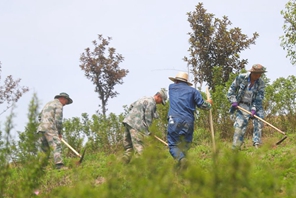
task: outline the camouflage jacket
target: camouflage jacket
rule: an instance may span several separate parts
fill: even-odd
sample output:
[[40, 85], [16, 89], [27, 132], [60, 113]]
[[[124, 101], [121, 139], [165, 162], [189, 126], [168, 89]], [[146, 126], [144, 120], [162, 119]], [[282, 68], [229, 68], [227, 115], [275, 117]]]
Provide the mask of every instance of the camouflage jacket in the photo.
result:
[[128, 110], [128, 113], [122, 122], [127, 124], [138, 131], [143, 132], [149, 135], [149, 128], [151, 125], [154, 118], [158, 118], [159, 117], [157, 112], [156, 103], [153, 97], [145, 97], [143, 98], [138, 100], [131, 104]]
[[[244, 95], [245, 91], [248, 86], [249, 81], [250, 77], [250, 73], [249, 72], [247, 73], [241, 74], [237, 76], [231, 85], [228, 91], [227, 96], [227, 97], [230, 102], [230, 103], [237, 102], [239, 103], [242, 99]], [[262, 108], [262, 102], [264, 98], [265, 85], [264, 81], [260, 78], [255, 82], [254, 86], [252, 100], [251, 104], [252, 106], [252, 110], [256, 110], [257, 111]], [[230, 112], [234, 112], [231, 109]]]
[[61, 135], [62, 128], [63, 110], [63, 106], [58, 99], [54, 99], [53, 101], [47, 103], [44, 107], [39, 115], [39, 119], [40, 123], [38, 127], [37, 132], [42, 131], [46, 132], [47, 131], [57, 131], [59, 135], [60, 133]]

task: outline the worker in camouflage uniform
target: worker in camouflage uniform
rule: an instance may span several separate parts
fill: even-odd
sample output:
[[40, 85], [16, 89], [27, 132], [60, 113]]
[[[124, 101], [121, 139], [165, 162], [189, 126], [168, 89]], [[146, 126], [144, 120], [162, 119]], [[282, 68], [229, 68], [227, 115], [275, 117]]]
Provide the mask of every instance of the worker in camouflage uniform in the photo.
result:
[[188, 80], [188, 74], [185, 72], [180, 72], [174, 77], [170, 77], [168, 78], [175, 83], [169, 85], [169, 101], [170, 105], [168, 113], [168, 124], [167, 133], [168, 131], [167, 139], [170, 153], [177, 162], [177, 166], [181, 168], [181, 169], [186, 168], [187, 164], [186, 158], [186, 153], [190, 147], [193, 138], [194, 126], [194, 113], [197, 107], [204, 110], [210, 110], [211, 108], [212, 100], [203, 100], [202, 96], [199, 91], [192, 87], [191, 88], [192, 84]]
[[[243, 143], [244, 135], [245, 134], [249, 119], [251, 118], [253, 122], [253, 145], [256, 149], [261, 143], [261, 136], [263, 124], [259, 119], [253, 119], [255, 115], [263, 119], [264, 117], [264, 113], [262, 105], [263, 99], [264, 99], [265, 85], [264, 81], [260, 78], [262, 74], [266, 72], [266, 70], [263, 66], [259, 64], [255, 64], [247, 73], [239, 74], [235, 79], [228, 90], [227, 97], [231, 104], [230, 113], [234, 113], [235, 110], [237, 110], [234, 125], [234, 132], [233, 141], [232, 145], [233, 149], [239, 149]], [[246, 113], [237, 109], [238, 105], [241, 107], [252, 113], [250, 114]]]
[[62, 134], [63, 106], [73, 103], [73, 101], [67, 93], [61, 93], [55, 96], [53, 101], [48, 102], [44, 107], [39, 115], [39, 119], [40, 123], [37, 130], [37, 133], [40, 134], [39, 143], [43, 152], [49, 154], [50, 146], [53, 150], [54, 162], [57, 169], [61, 169], [64, 166], [61, 154], [62, 153], [61, 142]]
[[125, 129], [123, 141], [124, 148], [125, 152], [124, 151], [123, 159], [124, 163], [129, 163], [131, 159], [134, 152], [139, 155], [143, 152], [143, 145], [144, 137], [150, 135], [149, 128], [151, 125], [154, 118], [159, 118], [156, 105], [162, 103], [164, 106], [167, 99], [166, 89], [162, 89], [157, 93], [152, 97], [145, 97], [138, 100], [131, 104], [128, 110], [128, 114], [124, 118], [123, 122]]

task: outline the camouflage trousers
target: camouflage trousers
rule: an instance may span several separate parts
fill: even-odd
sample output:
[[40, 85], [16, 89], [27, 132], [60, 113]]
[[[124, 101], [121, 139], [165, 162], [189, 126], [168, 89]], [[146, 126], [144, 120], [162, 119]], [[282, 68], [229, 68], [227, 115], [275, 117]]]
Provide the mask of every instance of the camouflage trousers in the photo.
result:
[[125, 125], [125, 130], [123, 138], [124, 154], [125, 161], [128, 163], [131, 159], [133, 154], [141, 155], [143, 151], [144, 143], [143, 143], [145, 136], [144, 134], [134, 129], [130, 126], [126, 124]]
[[[240, 148], [244, 141], [244, 137], [247, 127], [250, 118], [250, 114], [244, 112], [239, 110], [237, 110], [234, 125], [233, 147], [234, 148]], [[261, 144], [261, 136], [262, 132], [263, 124], [262, 122], [255, 118], [251, 119], [253, 123], [253, 136], [252, 140], [254, 145]], [[264, 118], [264, 114], [263, 109], [256, 112], [256, 116], [257, 116], [263, 119]], [[241, 107], [249, 111], [251, 111], [251, 107], [245, 104], [240, 104]]]
[[61, 141], [60, 139], [57, 132], [53, 131], [49, 131], [45, 132], [40, 131], [37, 133], [41, 136], [40, 137], [38, 140], [39, 148], [40, 146], [41, 150], [49, 155], [50, 153], [50, 149], [54, 150], [53, 151], [54, 164], [59, 164], [63, 163], [62, 156], [61, 157], [62, 149]]

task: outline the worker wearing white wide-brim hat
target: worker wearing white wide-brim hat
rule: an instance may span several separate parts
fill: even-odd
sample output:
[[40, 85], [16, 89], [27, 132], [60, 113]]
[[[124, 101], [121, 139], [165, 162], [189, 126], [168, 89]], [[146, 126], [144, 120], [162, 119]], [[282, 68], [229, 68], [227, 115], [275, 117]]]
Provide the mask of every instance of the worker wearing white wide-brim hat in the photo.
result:
[[169, 77], [174, 83], [169, 85], [169, 101], [168, 122], [168, 126], [167, 130], [168, 132], [167, 139], [168, 141], [169, 151], [173, 158], [177, 160], [178, 164], [182, 167], [186, 167], [186, 153], [192, 141], [194, 128], [194, 113], [197, 107], [201, 109], [210, 110], [212, 102], [211, 100], [204, 101], [201, 94], [198, 90], [190, 86], [192, 85], [188, 80], [188, 74], [185, 72], [180, 72], [174, 77]]

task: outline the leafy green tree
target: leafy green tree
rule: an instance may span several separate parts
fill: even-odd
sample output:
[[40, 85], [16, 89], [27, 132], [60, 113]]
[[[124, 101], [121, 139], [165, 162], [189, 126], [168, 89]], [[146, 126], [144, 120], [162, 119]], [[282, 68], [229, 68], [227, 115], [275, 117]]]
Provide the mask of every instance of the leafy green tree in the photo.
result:
[[21, 161], [26, 161], [31, 156], [36, 156], [38, 151], [38, 146], [37, 144], [38, 136], [36, 132], [39, 122], [38, 124], [39, 105], [39, 101], [36, 93], [34, 93], [29, 105], [28, 112], [27, 117], [28, 115], [28, 122], [23, 132], [18, 132], [19, 136], [19, 141], [17, 142], [15, 154], [18, 162]]
[[286, 49], [287, 51], [287, 57], [289, 57], [292, 64], [295, 65], [296, 63], [296, 54], [295, 50], [296, 40], [296, 1], [294, 0], [289, 0], [286, 5], [285, 8], [285, 10], [282, 10], [281, 13], [283, 16], [285, 21], [284, 22], [283, 28], [284, 32], [284, 35], [280, 37], [281, 41], [281, 45], [285, 51]]
[[231, 22], [226, 15], [221, 18], [223, 19], [216, 18], [204, 8], [202, 3], [200, 3], [196, 6], [195, 11], [187, 12], [189, 25], [192, 28], [192, 32], [188, 33], [190, 46], [188, 50], [189, 52], [189, 57], [183, 57], [194, 77], [195, 86], [198, 82], [202, 86], [202, 82], [206, 82], [209, 87], [214, 91], [217, 84], [214, 83], [214, 76], [213, 70], [215, 66], [221, 67], [221, 79], [216, 79], [216, 83], [223, 85], [227, 82], [231, 73], [239, 73], [240, 70], [243, 69], [248, 62], [247, 59], [240, 59], [240, 54], [243, 50], [249, 48], [250, 44], [255, 44], [255, 41], [259, 35], [257, 32], [253, 33], [253, 37], [249, 39], [247, 35], [243, 34], [240, 28], [236, 27], [234, 28], [230, 28]]
[[[66, 119], [63, 122], [63, 137], [69, 145], [70, 144], [77, 152], [82, 153], [83, 147], [83, 142], [85, 135], [84, 128], [85, 130], [85, 128], [80, 118], [76, 117], [72, 117], [74, 118]], [[76, 155], [69, 149], [64, 149], [66, 156], [72, 156], [76, 157]], [[84, 117], [86, 115], [87, 117], [87, 114], [85, 114], [81, 115]]]
[[[88, 153], [102, 151], [102, 152], [111, 153], [117, 150], [122, 148], [122, 139], [123, 129], [122, 124], [123, 116], [122, 114], [118, 115], [118, 116], [112, 113], [106, 117], [101, 114], [97, 115], [92, 115], [90, 119], [87, 113], [82, 114], [82, 119], [78, 118], [66, 119], [63, 124], [64, 128], [64, 136], [68, 143], [78, 151], [82, 151], [83, 143], [85, 141], [85, 147]], [[69, 150], [68, 156], [71, 152]]]
[[80, 63], [81, 61], [80, 67], [85, 73], [86, 78], [90, 79], [95, 86], [95, 92], [99, 93], [99, 98], [101, 101], [101, 105], [98, 106], [101, 108], [103, 116], [106, 116], [107, 108], [107, 103], [109, 99], [117, 96], [119, 94], [114, 89], [115, 85], [119, 84], [123, 84], [123, 78], [127, 75], [129, 71], [124, 69], [120, 69], [119, 65], [125, 58], [120, 54], [116, 53], [116, 49], [112, 47], [107, 48], [112, 38], [110, 37], [104, 39], [102, 35], [98, 35], [99, 44], [95, 39], [93, 42], [94, 46], [94, 50], [92, 51], [88, 48], [86, 48], [84, 54], [83, 52], [80, 58]]
[[[209, 89], [212, 100], [213, 100], [212, 113], [213, 126], [215, 134], [215, 139], [223, 138], [221, 139], [231, 138], [233, 135], [233, 121], [231, 120], [231, 116], [229, 112], [230, 105], [226, 96], [228, 90], [230, 85], [234, 79], [236, 75], [231, 73], [229, 79], [224, 85], [217, 83], [215, 87], [215, 92]], [[195, 131], [193, 144], [199, 145], [203, 141], [211, 142], [210, 120], [209, 111], [205, 111], [197, 109], [198, 112], [196, 116], [195, 125]], [[222, 67], [213, 67], [213, 76], [214, 76], [213, 80], [220, 79]], [[206, 92], [201, 91], [203, 98], [206, 99]]]
[[[4, 104], [6, 103], [7, 105], [5, 109], [0, 113], [0, 115], [6, 111], [11, 107], [12, 107], [13, 103], [15, 103], [21, 98], [23, 94], [29, 91], [29, 88], [24, 86], [20, 86], [19, 84], [21, 80], [22, 79], [18, 79], [14, 80], [11, 74], [5, 78], [4, 83], [3, 85], [0, 85], [0, 105]], [[0, 63], [0, 81], [1, 79], [1, 74], [2, 70], [1, 61]]]
[[88, 141], [86, 145], [86, 146], [90, 147], [95, 151], [103, 151], [108, 153], [113, 152], [113, 151], [118, 149], [119, 147], [122, 148], [122, 141], [123, 128], [121, 124], [121, 123], [123, 119], [123, 116], [119, 115], [119, 117], [112, 113], [107, 117], [102, 116], [104, 115], [93, 115], [91, 120], [89, 122], [90, 130], [88, 135], [87, 133]]
[[168, 123], [167, 118], [169, 107], [169, 102], [168, 102], [164, 105], [158, 105], [157, 107], [157, 111], [159, 115], [159, 117], [158, 119], [154, 119], [152, 124], [149, 130], [152, 134], [157, 136], [162, 139], [165, 140], [167, 139], [167, 127]]
[[8, 116], [4, 125], [4, 131], [0, 130], [0, 135], [1, 139], [0, 144], [0, 191], [1, 196], [4, 196], [6, 191], [4, 190], [6, 189], [8, 185], [6, 179], [12, 174], [11, 171], [9, 164], [9, 163], [11, 160], [11, 152], [12, 154], [11, 147], [11, 130], [12, 130], [14, 126], [13, 121], [13, 117], [16, 115], [13, 113], [13, 109], [12, 108], [11, 114]]
[[29, 105], [28, 112], [28, 121], [24, 131], [22, 132], [18, 132], [19, 136], [19, 141], [10, 140], [10, 144], [9, 149], [11, 153], [11, 157], [10, 166], [11, 172], [8, 187], [5, 193], [8, 197], [15, 197], [16, 195], [20, 197], [31, 197], [34, 190], [39, 187], [41, 180], [44, 175], [45, 169], [48, 163], [47, 155], [43, 153], [38, 153], [38, 147], [37, 143], [38, 135], [36, 134], [38, 123], [37, 119], [38, 117], [39, 100], [38, 99], [36, 93], [34, 93]]
[[264, 107], [266, 114], [266, 118], [272, 120], [270, 121], [283, 130], [294, 129], [296, 121], [295, 117], [296, 113], [296, 77], [292, 75], [285, 78], [282, 77], [277, 79], [270, 85], [266, 86], [265, 96]]

